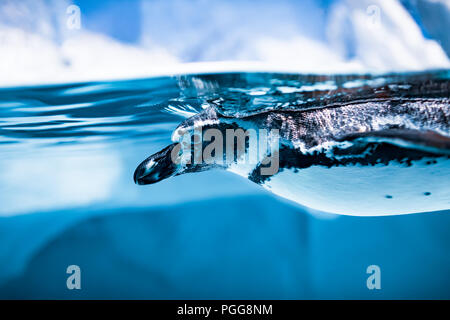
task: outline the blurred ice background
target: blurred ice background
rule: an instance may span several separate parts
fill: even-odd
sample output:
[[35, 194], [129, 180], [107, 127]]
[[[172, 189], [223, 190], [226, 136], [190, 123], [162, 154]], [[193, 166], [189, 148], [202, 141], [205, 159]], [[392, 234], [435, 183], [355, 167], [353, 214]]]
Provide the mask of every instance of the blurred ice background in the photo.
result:
[[[0, 0], [0, 86], [10, 85], [144, 77], [153, 75], [200, 71], [245, 70], [299, 72], [352, 72], [406, 70], [449, 67], [450, 44], [447, 31], [450, 26], [450, 0], [282, 0], [276, 1], [224, 0], [113, 0], [90, 1], [86, 0]], [[78, 5], [81, 13], [81, 29], [71, 28], [67, 22], [73, 14], [66, 9], [72, 4]]]

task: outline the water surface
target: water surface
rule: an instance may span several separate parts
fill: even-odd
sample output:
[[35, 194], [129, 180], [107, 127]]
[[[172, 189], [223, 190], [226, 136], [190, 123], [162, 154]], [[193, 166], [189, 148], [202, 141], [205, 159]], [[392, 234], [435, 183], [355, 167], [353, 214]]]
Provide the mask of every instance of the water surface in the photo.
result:
[[[437, 81], [450, 78], [447, 70], [422, 74], [362, 75], [329, 76], [255, 73], [193, 75], [131, 80], [0, 89], [0, 298], [356, 298], [450, 298], [449, 211], [401, 216], [365, 218], [336, 216], [312, 211], [277, 197], [241, 177], [222, 171], [212, 171], [178, 177], [145, 187], [135, 185], [132, 176], [137, 164], [148, 155], [161, 149], [169, 143], [172, 130], [184, 119], [210, 105], [217, 105], [224, 114], [240, 116], [257, 112], [263, 108], [280, 109], [291, 107], [303, 108], [352, 98], [352, 94], [369, 97], [386, 95], [391, 92], [406, 96], [423, 93], [423, 87], [410, 89], [411, 81]], [[66, 288], [66, 267], [73, 263], [82, 268], [82, 291], [71, 291]], [[366, 267], [372, 264], [380, 265], [382, 272], [382, 291], [369, 291], [366, 286]], [[443, 92], [436, 88], [429, 92], [430, 96], [443, 96]]]

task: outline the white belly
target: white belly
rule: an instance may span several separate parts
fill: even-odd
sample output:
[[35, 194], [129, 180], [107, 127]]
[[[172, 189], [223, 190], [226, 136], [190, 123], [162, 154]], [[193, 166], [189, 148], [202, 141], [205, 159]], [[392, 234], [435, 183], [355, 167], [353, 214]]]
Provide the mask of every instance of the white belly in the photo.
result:
[[263, 186], [275, 194], [314, 209], [339, 214], [359, 216], [375, 216], [403, 214], [450, 209], [450, 159], [438, 159], [436, 164], [426, 165], [426, 160], [415, 161], [412, 166], [408, 167], [395, 163], [389, 165], [336, 167], [328, 168], [316, 166], [299, 170], [296, 174], [293, 170], [285, 169], [264, 182]]

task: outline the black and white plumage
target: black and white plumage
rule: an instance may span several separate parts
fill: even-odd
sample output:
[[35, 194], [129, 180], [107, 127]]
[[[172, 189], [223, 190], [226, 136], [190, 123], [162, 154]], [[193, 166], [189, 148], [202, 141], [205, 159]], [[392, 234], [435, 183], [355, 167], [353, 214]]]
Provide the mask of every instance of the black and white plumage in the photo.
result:
[[[275, 110], [267, 110], [237, 117], [222, 114], [213, 106], [186, 120], [174, 131], [173, 137], [174, 144], [146, 159], [135, 171], [135, 181], [140, 184], [153, 183], [174, 175], [205, 170], [215, 167], [221, 167], [245, 177], [278, 195], [311, 208], [333, 213], [353, 215], [389, 215], [450, 209], [450, 99], [448, 95], [448, 81], [437, 97], [416, 95], [408, 97], [384, 96], [375, 96], [345, 101], [333, 101], [316, 107]], [[279, 130], [279, 169], [274, 175], [260, 175], [260, 169], [266, 165], [260, 161], [252, 164], [240, 163], [237, 159], [220, 164], [174, 164], [169, 155], [185, 133], [200, 129], [204, 130], [213, 128], [225, 133], [228, 128]], [[244, 149], [247, 154], [255, 151], [247, 144]], [[271, 157], [270, 151], [266, 156]]]

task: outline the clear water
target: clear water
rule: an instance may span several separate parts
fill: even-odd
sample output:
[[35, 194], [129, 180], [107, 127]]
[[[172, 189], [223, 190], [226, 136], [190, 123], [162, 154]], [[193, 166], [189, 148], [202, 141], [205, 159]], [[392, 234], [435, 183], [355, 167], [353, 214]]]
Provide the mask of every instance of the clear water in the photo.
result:
[[[0, 298], [344, 298], [450, 298], [450, 218], [449, 211], [398, 216], [369, 218], [338, 216], [312, 211], [277, 197], [243, 178], [224, 171], [213, 171], [181, 176], [149, 186], [136, 186], [133, 181], [133, 170], [145, 157], [169, 144], [172, 130], [186, 117], [211, 104], [218, 104], [224, 114], [243, 115], [256, 112], [262, 108], [282, 109], [291, 106], [306, 107], [333, 99], [346, 99], [348, 95], [336, 96], [333, 91], [339, 88], [353, 89], [361, 95], [378, 94], [373, 88], [398, 83], [406, 85], [410, 79], [449, 79], [448, 70], [418, 75], [348, 76], [337, 77], [277, 74], [232, 74], [166, 77], [149, 79], [0, 89]], [[82, 290], [66, 289], [66, 267], [73, 264], [80, 265], [82, 272]], [[366, 268], [371, 264], [380, 265], [382, 273], [382, 290], [368, 290]], [[401, 94], [409, 95], [407, 87], [397, 87]], [[443, 96], [446, 92], [432, 91], [429, 96]]]

